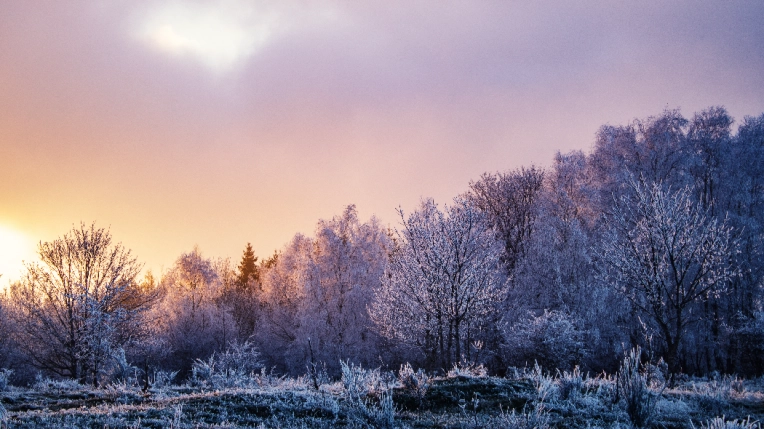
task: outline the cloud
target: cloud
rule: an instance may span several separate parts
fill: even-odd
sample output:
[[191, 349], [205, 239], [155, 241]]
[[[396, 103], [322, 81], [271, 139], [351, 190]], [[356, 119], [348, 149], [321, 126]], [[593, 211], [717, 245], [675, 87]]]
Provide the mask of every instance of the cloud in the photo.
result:
[[735, 117], [763, 112], [764, 27], [758, 22], [762, 3], [645, 2], [638, 5], [590, 1], [572, 2], [386, 2], [382, 3], [215, 0], [29, 2], [0, 2], [0, 87], [0, 155], [9, 161], [0, 172], [1, 216], [50, 227], [52, 238], [75, 222], [97, 220], [114, 226], [115, 234], [134, 241], [135, 253], [157, 268], [156, 260], [171, 262], [183, 246], [201, 245], [209, 254], [236, 255], [246, 235], [260, 250], [278, 247], [297, 231], [309, 233], [319, 217], [331, 217], [349, 203], [394, 223], [396, 206], [413, 207], [423, 195], [446, 201], [483, 172], [551, 161], [555, 150], [586, 149], [600, 124], [618, 124], [659, 112], [663, 107], [680, 107], [686, 115], [713, 104], [724, 104]]
[[155, 6], [144, 13], [136, 31], [138, 38], [160, 50], [174, 55], [192, 57], [216, 72], [226, 71], [246, 60], [265, 46], [269, 40], [288, 27], [285, 17], [277, 9], [249, 2], [222, 0], [221, 1], [200, 3], [181, 1], [177, 1]]
[[200, 2], [176, 0], [151, 7], [142, 12], [136, 23], [135, 35], [152, 47], [176, 56], [194, 58], [215, 72], [222, 73], [244, 63], [276, 39], [303, 25], [308, 21], [320, 21], [335, 18], [330, 7], [298, 7], [288, 2], [257, 2], [237, 0], [223, 0]]

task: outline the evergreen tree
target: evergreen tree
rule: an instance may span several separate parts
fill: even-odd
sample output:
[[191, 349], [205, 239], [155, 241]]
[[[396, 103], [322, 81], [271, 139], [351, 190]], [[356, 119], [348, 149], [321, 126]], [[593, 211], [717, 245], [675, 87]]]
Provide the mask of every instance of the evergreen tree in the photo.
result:
[[241, 292], [242, 291], [250, 289], [249, 285], [251, 280], [259, 284], [260, 278], [259, 268], [256, 263], [258, 259], [254, 252], [250, 243], [248, 243], [243, 253], [242, 259], [239, 265], [238, 270], [239, 272], [237, 280], [237, 284]]

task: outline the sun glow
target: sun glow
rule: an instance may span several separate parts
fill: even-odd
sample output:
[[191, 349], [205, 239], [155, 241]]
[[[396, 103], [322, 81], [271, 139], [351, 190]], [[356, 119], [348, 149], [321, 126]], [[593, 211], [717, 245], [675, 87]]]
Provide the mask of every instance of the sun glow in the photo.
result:
[[24, 261], [31, 262], [35, 257], [33, 241], [20, 232], [6, 226], [0, 225], [0, 273], [2, 276], [0, 279], [0, 289], [10, 281], [18, 280], [22, 274]]
[[203, 4], [188, 2], [171, 2], [149, 12], [145, 17], [139, 29], [139, 37], [158, 49], [175, 55], [193, 57], [217, 73], [229, 70], [252, 55], [265, 45], [282, 23], [276, 10], [256, 9], [252, 3], [232, 0], [222, 0]]

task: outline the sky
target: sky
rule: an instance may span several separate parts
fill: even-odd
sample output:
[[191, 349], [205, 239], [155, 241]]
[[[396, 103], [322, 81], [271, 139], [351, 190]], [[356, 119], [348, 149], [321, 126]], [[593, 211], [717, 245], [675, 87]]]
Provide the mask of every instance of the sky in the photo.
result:
[[714, 105], [724, 105], [735, 119], [764, 112], [764, 1], [452, 1], [250, 1], [240, 0], [176, 1], [112, 0], [0, 0], [0, 267], [0, 285], [21, 277], [24, 262], [34, 262], [37, 243], [58, 238], [81, 222], [104, 227], [156, 275], [170, 268], [177, 257], [198, 245], [205, 256], [239, 259], [248, 241], [262, 258], [283, 247], [297, 233], [312, 235], [317, 221], [339, 215], [348, 204], [355, 204], [363, 221], [374, 215], [386, 225], [398, 226], [397, 207], [410, 212], [426, 197], [446, 204], [485, 172], [505, 171], [529, 165], [548, 166], [557, 151], [590, 150], [600, 125], [617, 125], [679, 107], [685, 116]]

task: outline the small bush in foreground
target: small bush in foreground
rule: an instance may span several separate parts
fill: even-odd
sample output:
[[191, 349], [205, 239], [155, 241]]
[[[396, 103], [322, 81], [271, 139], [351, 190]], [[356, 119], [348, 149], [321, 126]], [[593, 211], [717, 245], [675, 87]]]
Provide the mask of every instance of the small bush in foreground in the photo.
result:
[[253, 344], [247, 341], [241, 344], [233, 343], [222, 353], [214, 353], [206, 360], [197, 359], [192, 365], [192, 382], [201, 385], [209, 385], [215, 388], [228, 387], [239, 387], [247, 385], [252, 379], [256, 370], [262, 367], [259, 360], [259, 354]]
[[4, 391], [8, 386], [9, 384], [9, 380], [11, 376], [13, 373], [13, 371], [9, 369], [0, 369], [0, 392]]
[[431, 377], [421, 368], [415, 372], [409, 363], [402, 365], [399, 371], [398, 378], [400, 383], [403, 388], [413, 393], [420, 407], [424, 398], [431, 384]]
[[651, 390], [648, 384], [648, 375], [641, 371], [639, 358], [641, 351], [639, 347], [632, 349], [624, 358], [616, 378], [617, 386], [617, 396], [623, 402], [627, 415], [634, 426], [642, 428], [648, 426], [651, 422], [657, 401], [660, 396]]
[[761, 427], [759, 422], [753, 421], [753, 423], [750, 419], [750, 417], [745, 420], [732, 420], [728, 421], [723, 417], [717, 417], [704, 424], [700, 424], [702, 429], [760, 429]]

